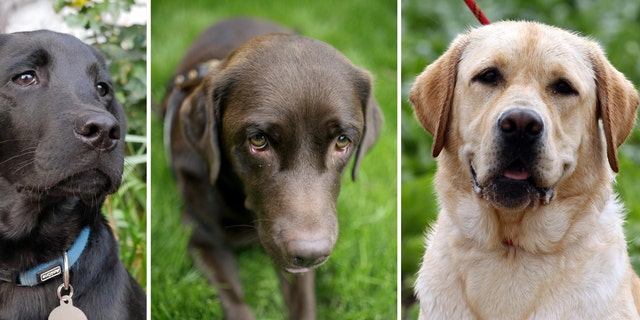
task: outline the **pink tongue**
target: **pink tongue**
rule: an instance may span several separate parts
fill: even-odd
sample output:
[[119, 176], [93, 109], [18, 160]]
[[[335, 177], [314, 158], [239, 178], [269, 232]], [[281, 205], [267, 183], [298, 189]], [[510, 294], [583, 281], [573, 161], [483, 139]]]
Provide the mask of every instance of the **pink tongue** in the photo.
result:
[[509, 179], [518, 180], [524, 180], [528, 179], [530, 175], [528, 170], [525, 167], [521, 166], [514, 166], [507, 168], [504, 172], [504, 176]]

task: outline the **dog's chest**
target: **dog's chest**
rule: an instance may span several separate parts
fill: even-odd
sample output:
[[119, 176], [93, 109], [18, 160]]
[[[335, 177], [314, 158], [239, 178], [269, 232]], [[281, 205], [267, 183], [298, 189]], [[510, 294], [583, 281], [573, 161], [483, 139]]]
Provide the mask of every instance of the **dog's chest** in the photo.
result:
[[552, 264], [547, 261], [537, 261], [517, 256], [517, 252], [505, 252], [503, 256], [490, 259], [478, 257], [463, 264], [463, 272], [460, 276], [463, 297], [473, 311], [483, 318], [509, 314], [518, 319], [527, 319], [544, 290], [552, 280]]
[[[605, 310], [615, 303], [615, 293], [624, 273], [624, 265], [615, 263], [616, 259], [612, 257], [594, 256], [591, 264], [579, 266], [566, 257], [553, 255], [534, 255], [518, 252], [513, 247], [500, 252], [468, 254], [451, 258], [458, 259], [459, 273], [446, 284], [438, 280], [434, 284], [443, 286], [430, 292], [445, 292], [452, 301], [463, 301], [467, 308], [464, 314], [455, 314], [464, 309], [458, 304], [448, 315], [454, 314], [463, 318], [492, 319], [513, 319], [592, 318], [611, 314], [612, 310]], [[433, 279], [446, 279], [441, 274]], [[450, 290], [452, 283], [459, 288]], [[597, 301], [610, 301], [603, 305]]]

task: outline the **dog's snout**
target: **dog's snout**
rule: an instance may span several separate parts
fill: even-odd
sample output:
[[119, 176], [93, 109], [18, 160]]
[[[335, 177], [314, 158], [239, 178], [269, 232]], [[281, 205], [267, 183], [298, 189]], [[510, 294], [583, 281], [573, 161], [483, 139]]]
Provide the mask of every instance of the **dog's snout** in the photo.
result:
[[81, 140], [86, 144], [99, 151], [110, 151], [116, 147], [121, 137], [119, 123], [114, 117], [109, 114], [96, 113], [96, 114], [85, 115], [77, 118], [74, 123], [74, 131], [79, 139]]
[[333, 247], [332, 243], [329, 238], [322, 238], [320, 239], [296, 239], [292, 240], [287, 243], [287, 251], [293, 265], [305, 268], [317, 266], [325, 262], [332, 251]]
[[498, 126], [501, 134], [508, 139], [515, 139], [529, 141], [536, 139], [542, 134], [544, 127], [542, 119], [537, 113], [531, 110], [518, 108], [516, 109], [511, 109], [503, 114], [498, 121]]

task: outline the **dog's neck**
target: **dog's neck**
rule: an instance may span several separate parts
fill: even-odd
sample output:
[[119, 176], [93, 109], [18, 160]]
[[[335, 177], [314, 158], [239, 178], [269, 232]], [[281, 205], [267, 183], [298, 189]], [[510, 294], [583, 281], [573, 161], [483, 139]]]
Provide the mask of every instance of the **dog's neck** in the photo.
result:
[[[62, 275], [63, 269], [63, 258], [61, 254], [59, 258], [46, 262], [27, 270], [13, 270], [0, 266], [0, 281], [14, 283], [19, 286], [34, 286]], [[68, 259], [68, 267], [72, 268], [83, 252], [87, 245], [90, 233], [90, 229], [88, 226], [83, 228], [73, 244], [66, 252]]]
[[[65, 250], [69, 250], [77, 239], [83, 228], [90, 227], [93, 233], [104, 222], [104, 218], [96, 208], [90, 207], [78, 199], [71, 197], [52, 204], [40, 205], [27, 196], [21, 196], [18, 192], [9, 197], [0, 197], [0, 259], [0, 268], [12, 270], [12, 272], [22, 272], [46, 262], [60, 258]], [[0, 191], [11, 191], [16, 189], [6, 189], [0, 187]], [[96, 202], [95, 206], [102, 205]]]

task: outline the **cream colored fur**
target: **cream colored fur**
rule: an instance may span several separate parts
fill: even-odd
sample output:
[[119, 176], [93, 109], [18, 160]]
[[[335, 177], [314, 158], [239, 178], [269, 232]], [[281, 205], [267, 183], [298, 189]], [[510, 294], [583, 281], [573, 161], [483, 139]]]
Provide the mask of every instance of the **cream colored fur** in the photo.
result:
[[[447, 51], [417, 78], [410, 95], [418, 119], [434, 137], [434, 156], [439, 157], [435, 184], [441, 209], [437, 220], [429, 233], [426, 250], [415, 288], [420, 304], [420, 319], [639, 319], [640, 287], [629, 262], [623, 230], [624, 211], [612, 190], [614, 174], [618, 169], [616, 150], [629, 134], [635, 122], [638, 96], [632, 84], [608, 62], [600, 47], [591, 40], [557, 28], [530, 22], [500, 22], [472, 30], [458, 37]], [[498, 150], [495, 137], [496, 121], [504, 111], [514, 106], [535, 111], [542, 118], [545, 131], [541, 159], [531, 171], [540, 187], [552, 190], [550, 201], [532, 202], [515, 210], [506, 210], [495, 202], [474, 192], [470, 167], [474, 168], [479, 186], [486, 184], [495, 175]], [[497, 68], [504, 79], [497, 86], [489, 86], [472, 79], [487, 68]], [[559, 79], [566, 79], [578, 95], [558, 94], [553, 85]]]

